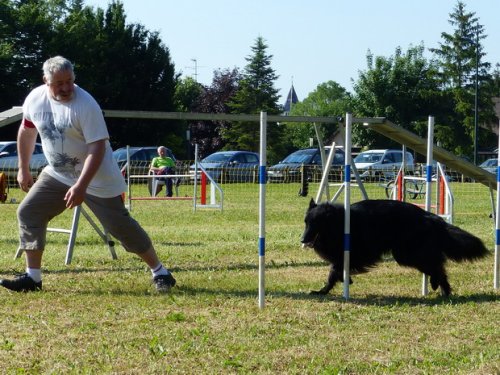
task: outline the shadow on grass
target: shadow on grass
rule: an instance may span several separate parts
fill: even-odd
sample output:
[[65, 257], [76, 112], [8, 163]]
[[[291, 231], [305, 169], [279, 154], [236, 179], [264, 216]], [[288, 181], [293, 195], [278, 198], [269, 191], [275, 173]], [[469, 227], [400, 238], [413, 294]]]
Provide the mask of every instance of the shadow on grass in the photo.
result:
[[[320, 296], [304, 292], [295, 292], [267, 291], [267, 298], [287, 298], [295, 300], [347, 303], [355, 305], [378, 306], [425, 306], [448, 305], [461, 305], [473, 302], [480, 303], [496, 302], [500, 298], [494, 292], [490, 293], [478, 293], [465, 296], [459, 296], [443, 297], [439, 296], [417, 297], [405, 297], [391, 296], [369, 295], [362, 297], [354, 297], [347, 300], [340, 294], [336, 295], [331, 294], [324, 296]], [[195, 288], [183, 286], [179, 286], [178, 292], [196, 295], [200, 294], [238, 297], [257, 297], [257, 290], [243, 291], [225, 290], [205, 288]]]
[[[352, 294], [350, 300], [345, 300], [342, 295], [341, 283], [328, 295], [314, 295], [304, 291], [294, 292], [280, 290], [276, 291], [269, 288], [266, 292], [267, 298], [286, 298], [294, 300], [315, 301], [329, 303], [333, 302], [371, 306], [413, 306], [460, 305], [472, 303], [485, 303], [496, 302], [500, 299], [498, 293], [494, 291], [462, 295], [453, 295], [449, 297], [443, 297], [433, 291], [427, 296], [417, 296], [413, 297], [403, 296], [387, 296], [376, 294], [365, 294], [360, 297]], [[184, 272], [199, 272], [254, 271], [258, 270], [258, 264], [236, 264], [232, 265], [220, 265], [216, 266], [210, 265], [200, 265], [189, 267], [169, 267], [180, 283], [166, 296], [187, 295], [215, 295], [239, 298], [255, 298], [258, 293], [256, 289], [246, 290], [224, 290], [220, 288], [200, 287], [193, 287], [182, 284], [182, 276], [176, 277]], [[147, 274], [145, 265], [141, 264], [140, 266], [108, 266], [75, 268], [71, 267], [50, 270], [46, 269], [43, 273], [51, 275], [68, 274], [116, 273], [129, 272], [138, 273], [138, 282], [143, 283], [142, 273]], [[110, 289], [75, 290], [75, 294], [89, 295], [144, 296], [156, 294], [152, 288], [139, 290], [114, 289], [110, 283]], [[324, 261], [318, 260], [316, 261], [273, 263], [266, 264], [267, 270], [278, 269], [308, 267], [321, 267], [326, 265]], [[0, 270], [0, 274], [12, 274], [12, 269], [7, 271]], [[57, 293], [56, 288], [52, 291]]]
[[[189, 272], [206, 271], [233, 271], [258, 270], [259, 266], [255, 263], [250, 264], [242, 264], [220, 265], [211, 265], [203, 266], [199, 265], [190, 267], [168, 267], [174, 272], [184, 272], [191, 271]], [[277, 263], [271, 262], [266, 264], [265, 267], [268, 270], [277, 269], [281, 269], [299, 267], [328, 267], [327, 263], [322, 261], [307, 261], [305, 262], [291, 262]]]
[[322, 300], [326, 302], [343, 302], [357, 305], [376, 306], [425, 306], [448, 305], [459, 305], [473, 303], [486, 303], [498, 301], [499, 297], [495, 292], [487, 293], [477, 293], [463, 296], [453, 295], [449, 297], [443, 297], [439, 295], [433, 295], [413, 297], [403, 296], [391, 296], [375, 295], [369, 294], [362, 297], [351, 296], [347, 301], [340, 293], [336, 296], [331, 295], [325, 296], [309, 295], [310, 299]]
[[75, 274], [98, 273], [108, 273], [135, 272], [139, 272], [146, 267], [135, 267], [129, 266], [131, 267], [103, 267], [95, 268], [89, 267], [75, 268], [71, 268], [51, 269], [53, 270], [46, 269], [42, 272], [45, 274], [51, 275], [51, 274], [55, 275], [60, 274]]
[[[368, 295], [361, 297], [355, 297], [345, 300], [340, 293], [336, 295], [332, 294], [321, 296], [309, 294], [308, 292], [288, 292], [267, 290], [266, 297], [268, 301], [276, 298], [317, 302], [368, 306], [375, 307], [392, 307], [443, 306], [464, 305], [472, 303], [484, 303], [497, 302], [499, 297], [495, 292], [487, 293], [479, 293], [463, 296], [459, 296], [443, 297], [439, 296], [417, 297], [407, 297], [372, 295]], [[256, 299], [258, 295], [257, 289], [247, 290], [224, 290], [207, 287], [192, 287], [179, 284], [169, 293], [163, 294], [158, 294], [154, 289], [152, 285], [143, 289], [127, 289], [115, 288], [110, 285], [109, 288], [71, 289], [69, 294], [67, 289], [59, 289], [55, 287], [44, 288], [44, 291], [35, 292], [37, 295], [45, 293], [51, 293], [68, 295], [82, 295], [99, 297], [100, 296], [156, 297], [174, 299], [182, 295], [186, 296], [219, 296], [225, 298], [229, 298]]]
[[157, 248], [158, 249], [162, 247], [170, 248], [171, 247], [197, 247], [206, 246], [206, 243], [200, 241], [196, 242], [178, 242], [160, 241], [156, 241], [154, 242], [155, 248]]
[[[103, 272], [115, 273], [118, 272], [131, 272], [135, 271], [139, 272], [145, 269], [146, 265], [141, 263], [140, 266], [119, 267], [112, 265], [108, 267], [79, 267], [69, 266], [65, 268], [55, 269], [45, 269], [43, 274], [71, 274]], [[169, 267], [167, 268], [174, 273], [181, 272], [232, 271], [258, 270], [258, 264], [234, 264], [232, 265], [200, 265], [184, 267], [177, 266]], [[318, 267], [325, 266], [326, 263], [321, 261], [306, 261], [308, 262], [273, 263], [266, 264], [266, 269], [281, 269], [293, 267]], [[0, 270], [0, 274], [9, 274], [16, 270], [11, 269], [7, 270]], [[20, 268], [24, 267], [24, 264], [20, 264]]]
[[[336, 302], [356, 305], [377, 306], [425, 306], [448, 305], [455, 305], [468, 304], [472, 302], [477, 303], [486, 303], [498, 301], [499, 297], [494, 292], [490, 293], [480, 293], [463, 296], [440, 297], [442, 296], [414, 297], [382, 296], [378, 295], [367, 295], [363, 297], [354, 297], [346, 300], [340, 295], [335, 295], [331, 294], [324, 296], [313, 295], [307, 292], [293, 292], [271, 291], [267, 290], [267, 298], [287, 298], [295, 300], [330, 302]], [[217, 295], [248, 298], [257, 297], [257, 290], [245, 291], [224, 291], [201, 287], [195, 288], [183, 286], [179, 286], [178, 293], [186, 293], [192, 295], [204, 294], [209, 295]]]
[[[483, 292], [460, 296], [443, 297], [436, 295], [410, 297], [406, 296], [388, 296], [368, 294], [361, 297], [352, 296], [347, 301], [342, 295], [340, 289], [336, 294], [332, 293], [325, 295], [315, 295], [308, 292], [291, 292], [266, 290], [266, 299], [271, 300], [275, 298], [308, 301], [314, 301], [324, 303], [333, 303], [377, 307], [388, 307], [445, 306], [487, 303], [499, 301], [499, 295], [493, 291], [489, 293]], [[224, 290], [220, 288], [200, 287], [194, 287], [182, 285], [182, 281], [167, 294], [159, 294], [155, 292], [153, 286], [147, 287], [147, 282], [139, 278], [138, 282], [145, 285], [144, 289], [129, 289], [115, 288], [110, 283], [109, 288], [73, 289], [70, 294], [93, 296], [127, 296], [136, 297], [153, 296], [175, 298], [182, 295], [195, 297], [200, 295], [251, 299], [258, 298], [258, 289], [244, 290]], [[67, 295], [69, 290], [60, 290], [56, 287], [44, 288], [44, 292], [63, 293]], [[79, 270], [83, 272], [95, 272], [95, 270]]]

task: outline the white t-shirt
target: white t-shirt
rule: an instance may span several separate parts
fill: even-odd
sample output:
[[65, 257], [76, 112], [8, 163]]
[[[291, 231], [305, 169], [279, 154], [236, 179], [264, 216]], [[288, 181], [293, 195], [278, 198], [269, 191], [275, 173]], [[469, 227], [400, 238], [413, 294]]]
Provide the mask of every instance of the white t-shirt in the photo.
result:
[[23, 117], [34, 124], [40, 135], [44, 153], [49, 163], [44, 171], [59, 181], [69, 186], [74, 185], [82, 171], [84, 162], [87, 156], [87, 144], [100, 140], [106, 139], [105, 154], [103, 160], [97, 172], [88, 187], [87, 193], [102, 198], [108, 198], [120, 195], [126, 188], [125, 181], [112, 154], [112, 150], [109, 141], [109, 136], [102, 112], [99, 106], [92, 96], [81, 88], [75, 85], [74, 96], [71, 101], [64, 103], [55, 100], [50, 96], [48, 85], [43, 85], [34, 89], [27, 97], [23, 105]]

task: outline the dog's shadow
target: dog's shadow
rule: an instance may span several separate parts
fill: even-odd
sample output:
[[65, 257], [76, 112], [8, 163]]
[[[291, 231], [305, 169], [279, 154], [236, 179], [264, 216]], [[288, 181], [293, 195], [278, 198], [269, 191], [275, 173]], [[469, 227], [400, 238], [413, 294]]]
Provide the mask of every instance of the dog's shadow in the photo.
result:
[[[469, 295], [444, 297], [437, 295], [414, 297], [388, 296], [374, 295], [370, 294], [359, 297], [353, 296], [346, 300], [340, 293], [336, 295], [332, 293], [325, 295], [310, 294], [309, 292], [289, 292], [268, 290], [266, 293], [266, 298], [286, 298], [295, 300], [314, 301], [328, 303], [336, 302], [341, 303], [347, 303], [356, 305], [377, 306], [383, 307], [388, 306], [425, 306], [448, 305], [458, 305], [467, 304], [472, 302], [479, 303], [488, 303], [498, 301], [498, 295], [493, 292], [489, 293], [478, 293]], [[240, 291], [236, 290], [226, 291], [216, 290], [209, 287], [195, 287], [178, 285], [178, 293], [183, 293], [195, 295], [203, 294], [214, 295], [228, 296], [240, 298], [246, 298], [255, 296], [256, 292], [252, 290]]]
[[[457, 305], [468, 304], [472, 302], [479, 303], [483, 303], [498, 302], [499, 296], [494, 292], [489, 293], [478, 293], [466, 295], [452, 295], [448, 297], [437, 295], [432, 295], [415, 297], [399, 296], [388, 296], [369, 294], [359, 297], [354, 295], [347, 299], [340, 294], [336, 295], [331, 293], [327, 295], [322, 295], [302, 293], [283, 293], [282, 296], [287, 296], [296, 299], [321, 301], [326, 303], [337, 302], [351, 303], [356, 305], [377, 306], [425, 306], [448, 305]], [[276, 296], [277, 293], [272, 294]]]

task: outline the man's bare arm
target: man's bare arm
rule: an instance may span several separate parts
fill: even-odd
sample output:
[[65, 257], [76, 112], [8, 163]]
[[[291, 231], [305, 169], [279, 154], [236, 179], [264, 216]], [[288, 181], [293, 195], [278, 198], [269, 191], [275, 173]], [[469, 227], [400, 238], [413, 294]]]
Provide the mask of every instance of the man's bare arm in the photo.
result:
[[24, 126], [20, 126], [18, 133], [17, 139], [18, 161], [18, 173], [17, 180], [20, 186], [23, 191], [27, 192], [33, 184], [33, 178], [31, 174], [29, 165], [35, 146], [37, 136], [38, 132], [37, 132], [36, 128], [29, 128]]

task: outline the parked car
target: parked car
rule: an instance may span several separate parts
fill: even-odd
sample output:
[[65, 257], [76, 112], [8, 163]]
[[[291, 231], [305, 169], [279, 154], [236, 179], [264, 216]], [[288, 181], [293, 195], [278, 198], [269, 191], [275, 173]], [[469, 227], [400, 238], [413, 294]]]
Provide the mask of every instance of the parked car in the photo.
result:
[[[220, 151], [211, 154], [200, 161], [201, 165], [216, 182], [258, 182], [258, 176], [259, 156], [257, 153], [249, 151]], [[190, 168], [190, 172], [194, 173], [194, 163]]]
[[[157, 150], [158, 146], [141, 146], [137, 147], [129, 147], [130, 161], [130, 169], [131, 175], [147, 175], [153, 158], [158, 156]], [[127, 149], [127, 147], [123, 147], [113, 151], [113, 156], [126, 178]], [[171, 150], [167, 148], [167, 155], [176, 161], [175, 157]]]
[[[284, 159], [278, 163], [268, 168], [267, 176], [269, 182], [300, 182], [302, 173], [301, 169], [303, 165], [308, 171], [309, 179], [318, 180], [312, 176], [321, 176], [322, 172], [322, 162], [319, 148], [308, 148], [298, 150], [290, 154]], [[340, 178], [341, 167], [345, 162], [345, 155], [341, 146], [335, 147], [335, 154], [332, 163], [333, 170], [337, 172]], [[328, 157], [331, 146], [327, 146], [325, 149], [325, 155]]]
[[[354, 163], [359, 173], [361, 178], [366, 179], [394, 178], [401, 166], [403, 157], [403, 153], [402, 150], [392, 149], [377, 149], [362, 152], [354, 158]], [[414, 169], [414, 160], [412, 155], [410, 152], [406, 152], [405, 159], [406, 171], [412, 172]]]
[[495, 174], [497, 173], [498, 162], [498, 158], [491, 158], [486, 160], [482, 163], [479, 166], [489, 172]]
[[[17, 146], [17, 141], [0, 141], [0, 171], [6, 174], [9, 186], [17, 186], [18, 161]], [[43, 149], [41, 143], [36, 143], [35, 148], [30, 161], [30, 171], [35, 179], [41, 171], [48, 163], [43, 153]]]

